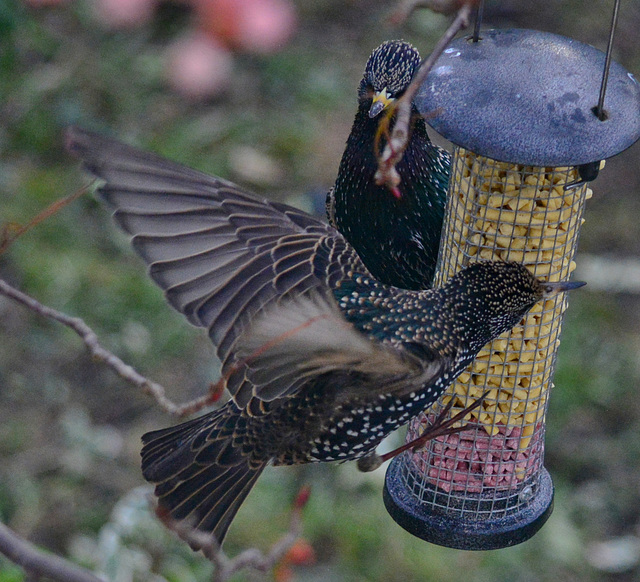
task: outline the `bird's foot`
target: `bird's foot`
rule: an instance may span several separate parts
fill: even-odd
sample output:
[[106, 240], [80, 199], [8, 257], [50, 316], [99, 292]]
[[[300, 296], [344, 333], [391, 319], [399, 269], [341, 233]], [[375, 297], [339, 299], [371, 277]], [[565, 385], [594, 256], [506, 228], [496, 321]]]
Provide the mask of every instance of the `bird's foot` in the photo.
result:
[[380, 467], [383, 462], [382, 456], [378, 455], [375, 451], [368, 455], [360, 458], [357, 461], [357, 467], [359, 471], [364, 472], [370, 472], [375, 470]]

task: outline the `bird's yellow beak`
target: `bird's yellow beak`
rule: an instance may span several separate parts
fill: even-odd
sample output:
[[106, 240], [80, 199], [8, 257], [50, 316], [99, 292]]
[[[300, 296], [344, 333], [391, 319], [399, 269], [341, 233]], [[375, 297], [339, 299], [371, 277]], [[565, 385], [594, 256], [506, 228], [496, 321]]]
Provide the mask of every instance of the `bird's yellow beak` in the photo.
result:
[[386, 88], [381, 89], [383, 90], [374, 93], [373, 100], [372, 104], [369, 111], [369, 118], [375, 118], [392, 103], [395, 99], [387, 94]]

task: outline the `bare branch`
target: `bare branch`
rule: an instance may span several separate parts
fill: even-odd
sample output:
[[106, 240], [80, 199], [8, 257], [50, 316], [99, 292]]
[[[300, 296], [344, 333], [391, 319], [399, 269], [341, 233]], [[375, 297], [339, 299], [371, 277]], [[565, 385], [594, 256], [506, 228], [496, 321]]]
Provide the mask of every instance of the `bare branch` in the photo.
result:
[[437, 13], [446, 14], [452, 14], [462, 8], [464, 4], [478, 5], [478, 1], [458, 0], [405, 0], [398, 3], [398, 6], [389, 19], [394, 25], [399, 25], [405, 22], [413, 12], [419, 8], [427, 8]]
[[302, 511], [308, 500], [310, 491], [308, 487], [302, 487], [293, 505], [288, 531], [278, 540], [266, 554], [255, 548], [250, 548], [242, 552], [233, 558], [228, 557], [213, 535], [192, 528], [189, 523], [184, 521], [180, 522], [173, 520], [159, 508], [156, 513], [165, 525], [193, 547], [201, 550], [204, 556], [214, 564], [215, 568], [213, 582], [225, 582], [241, 570], [250, 569], [263, 573], [272, 570], [286, 555], [302, 534]]
[[91, 185], [87, 185], [79, 189], [74, 193], [58, 200], [57, 200], [37, 215], [25, 225], [10, 223], [3, 225], [0, 231], [0, 254], [6, 251], [9, 246], [19, 237], [83, 195], [88, 191]]
[[57, 582], [104, 582], [90, 572], [58, 556], [46, 553], [22, 538], [5, 525], [0, 522], [0, 552], [28, 573], [37, 577], [44, 576]]
[[9, 285], [6, 281], [0, 279], [0, 293], [18, 302], [37, 314], [58, 322], [73, 330], [81, 339], [95, 360], [103, 362], [124, 379], [153, 397], [161, 408], [170, 414], [180, 417], [196, 412], [218, 400], [221, 395], [221, 382], [213, 384], [206, 395], [183, 404], [176, 404], [167, 397], [164, 387], [144, 377], [133, 368], [101, 345], [96, 334], [82, 319], [68, 315], [42, 304], [33, 298]]
[[[469, 25], [472, 10], [477, 4], [477, 0], [468, 0], [459, 8], [455, 19], [433, 49], [432, 53], [423, 61], [419, 70], [403, 95], [396, 103], [396, 121], [384, 150], [378, 160], [378, 169], [375, 175], [376, 184], [385, 185], [394, 192], [398, 190], [400, 183], [400, 177], [395, 167], [402, 157], [410, 136], [411, 104], [415, 95], [423, 83], [438, 58], [457, 33]], [[418, 5], [427, 5], [433, 9], [432, 2], [411, 2], [412, 9]], [[459, 6], [460, 2], [444, 3], [448, 5]]]
[[11, 286], [4, 280], [0, 278], [0, 295], [4, 295], [20, 303], [37, 314], [60, 323], [72, 329], [81, 339], [95, 360], [104, 363], [115, 371], [122, 378], [151, 396], [163, 410], [172, 415], [181, 417], [195, 413], [205, 407], [215, 403], [221, 398], [228, 378], [243, 366], [288, 337], [311, 325], [327, 315], [321, 315], [311, 318], [302, 324], [288, 331], [273, 339], [247, 357], [233, 364], [226, 373], [215, 383], [210, 384], [207, 394], [182, 404], [176, 404], [167, 397], [165, 388], [159, 384], [148, 379], [138, 372], [100, 344], [97, 335], [81, 318], [73, 317], [42, 304], [35, 299]]

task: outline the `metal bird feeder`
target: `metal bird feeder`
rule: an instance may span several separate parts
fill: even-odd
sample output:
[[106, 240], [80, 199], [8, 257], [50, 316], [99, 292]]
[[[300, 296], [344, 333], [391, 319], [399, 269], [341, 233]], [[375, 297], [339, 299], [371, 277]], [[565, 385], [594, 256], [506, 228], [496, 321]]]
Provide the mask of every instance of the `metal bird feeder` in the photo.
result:
[[[606, 98], [598, 110], [600, 81], [605, 68], [605, 54], [592, 47], [559, 35], [527, 30], [487, 30], [476, 39], [461, 38], [453, 42], [436, 63], [415, 101], [431, 126], [454, 144], [449, 194], [435, 284], [439, 286], [468, 263], [484, 259], [517, 261], [526, 264], [535, 275], [550, 281], [567, 280], [571, 274], [585, 202], [592, 194], [586, 180], [595, 178], [601, 161], [626, 149], [640, 137], [640, 87], [633, 76], [616, 63], [610, 65]], [[389, 514], [403, 527], [415, 535], [435, 544], [467, 550], [495, 549], [515, 545], [533, 536], [549, 517], [553, 503], [553, 483], [543, 464], [545, 420], [566, 300], [562, 297], [536, 305], [521, 325], [486, 346], [471, 367], [460, 376], [438, 403], [411, 422], [406, 442], [421, 436], [448, 402], [454, 399], [450, 417], [486, 393], [482, 405], [467, 416], [467, 430], [430, 441], [422, 450], [406, 452], [392, 461], [387, 473], [384, 497]]]

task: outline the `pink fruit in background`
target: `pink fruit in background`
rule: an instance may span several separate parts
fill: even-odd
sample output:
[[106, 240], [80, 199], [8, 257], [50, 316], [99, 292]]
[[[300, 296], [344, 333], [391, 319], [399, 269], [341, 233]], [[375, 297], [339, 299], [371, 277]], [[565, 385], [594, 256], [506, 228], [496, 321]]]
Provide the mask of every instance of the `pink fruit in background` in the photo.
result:
[[296, 22], [295, 12], [292, 4], [287, 0], [192, 0], [201, 26], [207, 32], [220, 39], [231, 47], [254, 52], [265, 53], [274, 51], [282, 47], [288, 40], [294, 31]]
[[110, 27], [117, 28], [122, 28], [138, 26], [147, 22], [151, 19], [155, 6], [155, 0], [94, 0], [95, 12], [102, 22]]
[[173, 88], [185, 96], [196, 100], [210, 98], [225, 90], [229, 83], [232, 69], [232, 57], [226, 48], [222, 46], [209, 36], [200, 32], [195, 32], [183, 37], [175, 42], [169, 47], [167, 57], [167, 73], [168, 79]]

